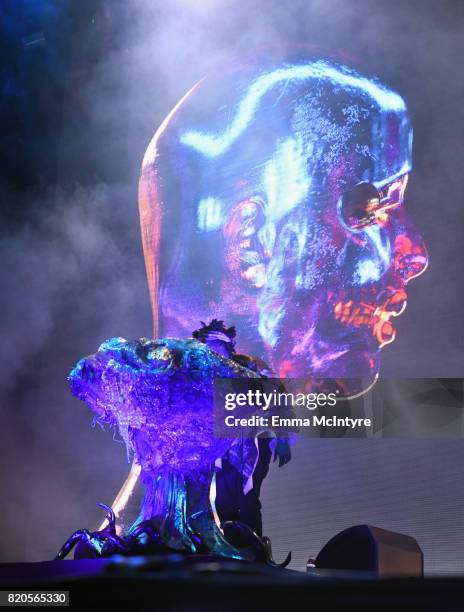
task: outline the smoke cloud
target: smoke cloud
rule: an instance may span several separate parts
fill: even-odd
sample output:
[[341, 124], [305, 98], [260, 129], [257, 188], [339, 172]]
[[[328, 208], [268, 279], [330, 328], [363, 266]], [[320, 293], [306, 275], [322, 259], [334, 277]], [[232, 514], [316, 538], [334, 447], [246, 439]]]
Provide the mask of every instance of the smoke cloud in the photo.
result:
[[[109, 433], [90, 429], [90, 411], [69, 394], [65, 377], [79, 358], [94, 351], [104, 339], [117, 335], [132, 338], [151, 335], [151, 317], [138, 224], [137, 185], [139, 168], [146, 146], [165, 115], [185, 92], [206, 73], [245, 55], [284, 54], [287, 46], [305, 47], [309, 52], [340, 60], [400, 91], [410, 109], [415, 130], [414, 171], [408, 193], [408, 206], [430, 249], [431, 267], [411, 290], [411, 302], [399, 325], [398, 339], [384, 354], [384, 376], [459, 376], [463, 373], [461, 319], [463, 292], [461, 268], [463, 214], [461, 181], [463, 157], [464, 85], [458, 75], [463, 51], [464, 4], [458, 1], [295, 0], [291, 2], [222, 0], [119, 0], [95, 3], [70, 22], [68, 55], [59, 59], [64, 91], [56, 185], [50, 185], [39, 197], [4, 190], [3, 199], [8, 208], [23, 207], [22, 226], [5, 224], [0, 232], [0, 300], [2, 326], [0, 384], [1, 463], [10, 467], [0, 475], [4, 515], [0, 524], [0, 560], [38, 560], [52, 557], [68, 535], [77, 528], [97, 526], [101, 514], [93, 507], [98, 500], [110, 504], [128, 469], [124, 449], [113, 442]], [[286, 547], [279, 516], [289, 515], [302, 490], [308, 490], [308, 505], [318, 495], [308, 482], [290, 487], [294, 494], [283, 511], [268, 510], [269, 528]], [[448, 490], [464, 490], [460, 472], [463, 450], [456, 443], [452, 457], [442, 453], [442, 465], [456, 475]], [[360, 448], [331, 444], [332, 474], [344, 463], [348, 452], [355, 466]], [[366, 458], [380, 472], [388, 451], [365, 448]], [[414, 448], [395, 441], [394, 456], [411, 466]], [[457, 493], [444, 504], [464, 517], [463, 501]], [[448, 568], [446, 557], [454, 559], [451, 544], [431, 569]], [[413, 531], [417, 504], [409, 504], [405, 524]], [[296, 479], [299, 465], [295, 462], [277, 477]], [[435, 531], [434, 516], [420, 528], [424, 538]], [[360, 522], [367, 519], [351, 497], [348, 504]], [[425, 477], [419, 468], [402, 476], [412, 481]], [[343, 519], [333, 518], [328, 536], [342, 528]], [[47, 155], [46, 143], [34, 142], [38, 157]], [[305, 474], [310, 470], [306, 451], [300, 451]], [[384, 493], [384, 507], [397, 502]], [[377, 500], [380, 494], [373, 483], [370, 491]], [[431, 504], [434, 493], [430, 483], [428, 493]], [[431, 551], [440, 543], [428, 542]]]

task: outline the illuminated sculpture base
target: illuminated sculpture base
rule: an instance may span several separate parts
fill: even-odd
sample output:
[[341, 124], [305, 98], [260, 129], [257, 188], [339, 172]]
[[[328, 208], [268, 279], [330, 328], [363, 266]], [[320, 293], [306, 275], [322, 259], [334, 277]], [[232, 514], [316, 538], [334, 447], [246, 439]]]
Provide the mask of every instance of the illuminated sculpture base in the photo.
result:
[[238, 523], [225, 525], [228, 537], [245, 543], [245, 549], [239, 550], [230, 544], [215, 520], [209, 497], [214, 461], [229, 449], [235, 440], [214, 438], [213, 407], [213, 382], [216, 377], [257, 378], [257, 374], [218, 354], [194, 339], [183, 340], [168, 338], [157, 340], [142, 339], [130, 342], [120, 338], [112, 338], [101, 345], [97, 353], [79, 361], [68, 378], [74, 395], [86, 402], [93, 412], [97, 421], [115, 428], [123, 439], [127, 449], [141, 469], [141, 480], [146, 490], [138, 519], [121, 536], [116, 533], [114, 514], [108, 506], [108, 525], [100, 531], [79, 530], [69, 538], [56, 558], [64, 558], [77, 543], [76, 556], [107, 556], [115, 553], [134, 554], [173, 550], [189, 553], [209, 553], [234, 558], [271, 560], [269, 542], [258, 537], [245, 526]]

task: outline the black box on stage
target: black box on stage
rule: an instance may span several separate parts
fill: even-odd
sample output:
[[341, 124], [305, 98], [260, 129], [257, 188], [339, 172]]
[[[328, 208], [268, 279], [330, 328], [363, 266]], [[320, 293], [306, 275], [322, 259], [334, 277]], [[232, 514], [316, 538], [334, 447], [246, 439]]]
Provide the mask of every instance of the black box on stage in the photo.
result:
[[347, 529], [339, 533], [324, 546], [317, 557], [315, 563], [317, 568], [324, 569], [366, 571], [374, 572], [380, 576], [398, 576], [419, 577], [423, 576], [423, 553], [416, 540], [412, 537], [368, 525], [359, 525]]

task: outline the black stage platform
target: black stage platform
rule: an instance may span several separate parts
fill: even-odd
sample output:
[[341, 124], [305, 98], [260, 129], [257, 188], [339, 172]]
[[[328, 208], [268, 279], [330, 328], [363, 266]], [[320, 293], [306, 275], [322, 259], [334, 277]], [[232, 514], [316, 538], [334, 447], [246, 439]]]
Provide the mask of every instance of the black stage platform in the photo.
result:
[[130, 559], [118, 557], [100, 560], [54, 561], [49, 562], [0, 564], [0, 590], [70, 590], [70, 607], [87, 605], [107, 611], [112, 607], [128, 606], [129, 610], [177, 610], [212, 611], [274, 609], [278, 608], [285, 612], [291, 610], [342, 610], [346, 611], [419, 610], [464, 610], [464, 577], [413, 579], [377, 578], [369, 574], [317, 571], [310, 574], [249, 563], [197, 557], [189, 558], [173, 555]]

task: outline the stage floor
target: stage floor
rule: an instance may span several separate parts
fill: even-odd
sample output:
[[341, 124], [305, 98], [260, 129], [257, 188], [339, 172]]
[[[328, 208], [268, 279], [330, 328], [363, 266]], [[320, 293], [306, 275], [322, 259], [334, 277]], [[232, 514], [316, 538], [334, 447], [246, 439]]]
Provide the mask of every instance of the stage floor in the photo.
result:
[[255, 564], [199, 557], [189, 558], [174, 555], [145, 558], [118, 558], [95, 560], [54, 561], [35, 563], [0, 564], [0, 590], [22, 591], [27, 590], [65, 590], [70, 592], [70, 606], [89, 605], [106, 611], [111, 606], [127, 606], [134, 609], [222, 611], [269, 609], [278, 607], [284, 612], [290, 609], [321, 610], [413, 610], [464, 610], [464, 577], [412, 579], [377, 578], [369, 574], [319, 571], [311, 575], [291, 570], [278, 569]]

